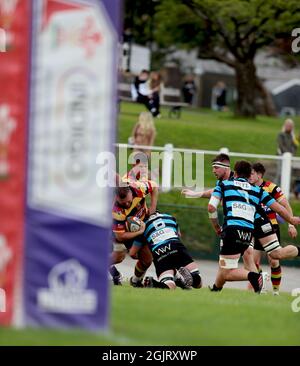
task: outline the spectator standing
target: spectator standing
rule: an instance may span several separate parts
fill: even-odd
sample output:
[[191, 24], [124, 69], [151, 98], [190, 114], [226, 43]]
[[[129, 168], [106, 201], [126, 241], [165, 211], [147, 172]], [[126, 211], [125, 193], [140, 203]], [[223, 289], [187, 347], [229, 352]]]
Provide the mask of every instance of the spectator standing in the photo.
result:
[[196, 86], [194, 81], [193, 76], [190, 75], [185, 78], [182, 88], [182, 90], [184, 101], [184, 102], [189, 104], [192, 105], [193, 103], [194, 96], [196, 91]]
[[223, 81], [219, 81], [214, 87], [212, 91], [212, 108], [215, 110], [222, 111], [226, 110], [227, 106], [226, 98], [227, 94], [227, 91], [225, 83]]
[[[288, 118], [289, 119], [286, 119], [283, 125], [282, 130], [278, 135], [277, 138], [277, 153], [278, 155], [282, 155], [286, 152], [290, 152], [293, 156], [296, 153], [299, 143], [296, 137], [295, 138], [294, 127], [294, 122], [292, 119]], [[281, 160], [278, 160], [276, 177], [275, 182], [280, 185], [281, 171]]]

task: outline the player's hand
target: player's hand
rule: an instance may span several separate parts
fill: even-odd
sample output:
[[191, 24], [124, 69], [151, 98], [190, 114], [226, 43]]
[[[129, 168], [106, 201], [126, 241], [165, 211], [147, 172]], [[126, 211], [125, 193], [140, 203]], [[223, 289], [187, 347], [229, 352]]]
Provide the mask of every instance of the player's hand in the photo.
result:
[[297, 236], [298, 235], [297, 230], [294, 225], [289, 224], [288, 229], [288, 233], [291, 238], [295, 239]]
[[202, 196], [202, 192], [196, 192], [189, 189], [183, 189], [181, 192], [181, 194], [186, 196], [187, 197], [192, 197], [190, 198], [194, 197], [192, 198], [196, 197], [200, 197]]
[[294, 215], [291, 219], [291, 224], [294, 225], [300, 225], [300, 217], [296, 217]]
[[139, 235], [143, 234], [145, 230], [146, 225], [145, 224], [142, 220], [140, 228], [138, 232], [139, 232]]

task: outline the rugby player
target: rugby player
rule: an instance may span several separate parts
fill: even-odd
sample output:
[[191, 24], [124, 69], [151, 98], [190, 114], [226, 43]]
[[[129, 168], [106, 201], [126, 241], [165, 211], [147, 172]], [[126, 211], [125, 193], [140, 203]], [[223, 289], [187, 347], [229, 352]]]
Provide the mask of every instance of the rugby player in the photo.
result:
[[[219, 262], [219, 268], [215, 282], [211, 290], [214, 291], [221, 291], [226, 281], [242, 281], [249, 280], [255, 292], [260, 293], [264, 287], [264, 281], [265, 277], [264, 273], [260, 273], [249, 271], [245, 269], [238, 268], [238, 262], [240, 257], [251, 244], [254, 230], [254, 220], [260, 217], [259, 210], [262, 204], [269, 207], [291, 224], [296, 225], [300, 223], [300, 218], [291, 216], [288, 211], [266, 192], [266, 191], [259, 187], [251, 185], [248, 181], [251, 174], [251, 164], [246, 161], [240, 161], [235, 164], [234, 171], [234, 178], [230, 180], [225, 180], [216, 186], [213, 192], [208, 205], [208, 211], [210, 220], [215, 231], [221, 238]], [[222, 227], [218, 223], [217, 208], [221, 201], [223, 201], [224, 223]], [[292, 247], [298, 257], [300, 254], [300, 247]]]
[[175, 218], [169, 214], [157, 212], [149, 217], [145, 223], [146, 227], [141, 240], [135, 240], [128, 253], [134, 258], [145, 246], [151, 250], [158, 280], [157, 282], [153, 277], [145, 277], [144, 284], [145, 287], [154, 287], [168, 289], [174, 289], [178, 286], [185, 288], [200, 288], [202, 284], [200, 273], [197, 265], [189, 254], [186, 248], [180, 239], [180, 232], [178, 224]]
[[[271, 270], [271, 279], [274, 295], [278, 295], [281, 281], [282, 273], [279, 259], [289, 258], [285, 257], [286, 253], [292, 254], [297, 252], [291, 248], [287, 251], [280, 247], [280, 230], [276, 214], [272, 209], [265, 206], [263, 207], [270, 222], [265, 222], [261, 219], [260, 225], [255, 225], [255, 231], [259, 228], [258, 236], [254, 234], [255, 238], [254, 245], [254, 259], [257, 267], [259, 270], [262, 251], [266, 251]], [[252, 173], [249, 182], [262, 188], [267, 192], [293, 216], [293, 211], [280, 187], [279, 187], [274, 183], [263, 179], [266, 170], [262, 163], [259, 162], [252, 165]], [[297, 231], [294, 225], [288, 224], [288, 232], [291, 238], [297, 238]], [[261, 241], [267, 244], [262, 246]], [[259, 236], [261, 240], [257, 240]], [[275, 237], [276, 234], [277, 240]]]
[[[121, 184], [121, 186], [117, 187], [112, 211], [113, 221], [113, 232], [115, 240], [113, 246], [113, 251], [111, 257], [111, 263], [114, 264], [121, 263], [125, 257], [132, 244], [133, 240], [143, 233], [145, 227], [143, 222], [138, 232], [127, 232], [126, 221], [129, 216], [135, 216], [144, 221], [151, 214], [155, 212], [156, 210], [158, 195], [158, 188], [154, 181], [147, 180], [142, 182], [138, 181], [132, 181]], [[138, 256], [134, 259], [138, 259], [135, 268], [133, 277], [130, 280], [132, 286], [138, 287], [142, 287], [142, 281], [146, 271], [152, 262], [152, 256], [150, 250], [145, 246], [138, 254]], [[146, 203], [146, 196], [150, 194], [150, 207], [148, 210]]]

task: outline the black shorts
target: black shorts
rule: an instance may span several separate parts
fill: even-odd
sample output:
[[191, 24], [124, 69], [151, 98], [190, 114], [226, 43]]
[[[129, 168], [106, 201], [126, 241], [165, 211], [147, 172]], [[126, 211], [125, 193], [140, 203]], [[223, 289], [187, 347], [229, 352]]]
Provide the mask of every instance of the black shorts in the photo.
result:
[[227, 227], [221, 232], [220, 250], [220, 254], [226, 255], [230, 255], [239, 254], [243, 255], [250, 245], [253, 237], [253, 231], [246, 228]]
[[263, 247], [262, 246], [259, 241], [259, 239], [267, 237], [271, 235], [276, 234], [278, 238], [279, 243], [280, 241], [280, 232], [279, 225], [272, 225], [270, 221], [267, 217], [259, 217], [261, 218], [255, 220], [254, 225], [254, 249], [262, 251], [264, 251]]
[[153, 262], [155, 266], [157, 277], [158, 277], [164, 272], [168, 270], [174, 269], [178, 269], [187, 265], [193, 262], [192, 258], [189, 254], [185, 246], [179, 241], [169, 241], [168, 243], [161, 246], [152, 251], [153, 258]]

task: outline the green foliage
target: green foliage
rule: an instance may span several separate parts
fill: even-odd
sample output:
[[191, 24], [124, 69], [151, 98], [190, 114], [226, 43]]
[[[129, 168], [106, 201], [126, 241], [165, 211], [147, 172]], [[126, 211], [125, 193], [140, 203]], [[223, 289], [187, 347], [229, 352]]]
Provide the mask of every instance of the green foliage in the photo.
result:
[[291, 30], [300, 24], [300, 6], [298, 1], [266, 0], [221, 0], [162, 0], [157, 9], [155, 22], [156, 26], [156, 41], [165, 46], [169, 46], [174, 44], [185, 45], [193, 47], [198, 46], [204, 54], [221, 55], [223, 50], [230, 53], [234, 58], [243, 59], [254, 55], [257, 49], [270, 44], [280, 35], [291, 34]]

